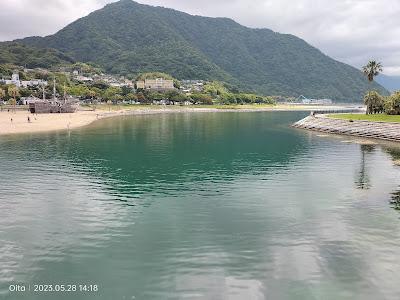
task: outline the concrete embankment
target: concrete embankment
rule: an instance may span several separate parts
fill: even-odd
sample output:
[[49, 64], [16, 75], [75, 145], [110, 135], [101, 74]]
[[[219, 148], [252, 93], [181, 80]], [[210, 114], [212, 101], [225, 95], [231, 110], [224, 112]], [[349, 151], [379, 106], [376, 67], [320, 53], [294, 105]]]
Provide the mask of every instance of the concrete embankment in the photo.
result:
[[400, 124], [396, 123], [380, 122], [358, 121], [343, 120], [331, 118], [324, 115], [311, 115], [293, 124], [292, 127], [327, 133], [348, 135], [369, 138], [373, 138], [393, 141], [400, 142]]

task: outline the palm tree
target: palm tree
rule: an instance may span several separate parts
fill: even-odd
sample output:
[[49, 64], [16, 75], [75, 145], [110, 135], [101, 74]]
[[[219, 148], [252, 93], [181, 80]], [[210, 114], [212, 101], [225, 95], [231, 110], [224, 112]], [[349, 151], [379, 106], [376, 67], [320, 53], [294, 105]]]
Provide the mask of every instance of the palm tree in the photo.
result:
[[[373, 60], [369, 61], [367, 65], [363, 66], [362, 70], [363, 70], [364, 75], [366, 75], [370, 83], [373, 82], [375, 76], [377, 76], [383, 71], [382, 64]], [[366, 114], [372, 113], [372, 108], [373, 104], [370, 102], [373, 102], [374, 98], [371, 94], [371, 91], [366, 94], [364, 98], [364, 102], [367, 106]]]
[[12, 103], [14, 107], [14, 113], [16, 109], [16, 97], [19, 96], [18, 88], [16, 86], [12, 86], [8, 88], [8, 94], [11, 98], [12, 96]]
[[[0, 88], [0, 100], [1, 102], [5, 96], [6, 94], [4, 89]], [[1, 112], [3, 110], [3, 106], [2, 101], [1, 103]]]
[[369, 61], [367, 65], [362, 67], [363, 72], [367, 77], [370, 83], [371, 82], [373, 81], [375, 76], [377, 76], [383, 71], [382, 64], [379, 62], [373, 61]]

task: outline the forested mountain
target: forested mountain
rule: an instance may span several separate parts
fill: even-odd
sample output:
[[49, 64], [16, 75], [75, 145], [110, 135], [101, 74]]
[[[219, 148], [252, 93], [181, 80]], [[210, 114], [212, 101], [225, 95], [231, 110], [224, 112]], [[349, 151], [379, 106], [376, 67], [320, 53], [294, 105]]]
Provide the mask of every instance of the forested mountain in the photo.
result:
[[23, 39], [18, 42], [37, 47], [48, 47], [56, 49], [78, 61], [92, 62], [102, 67], [108, 72], [122, 74], [133, 74], [158, 71], [168, 73], [179, 79], [209, 79], [225, 81], [242, 89], [270, 95], [298, 96], [302, 94], [308, 97], [330, 98], [340, 101], [360, 101], [364, 92], [372, 87], [385, 93], [383, 88], [374, 82], [371, 86], [359, 70], [330, 58], [304, 41], [292, 35], [280, 34], [267, 29], [253, 29], [245, 27], [229, 19], [194, 16], [170, 9], [139, 4], [130, 0], [121, 0], [92, 13], [74, 22], [55, 34], [47, 37], [34, 37]]
[[392, 92], [400, 90], [400, 76], [390, 76], [382, 74], [376, 77], [376, 81], [388, 90]]

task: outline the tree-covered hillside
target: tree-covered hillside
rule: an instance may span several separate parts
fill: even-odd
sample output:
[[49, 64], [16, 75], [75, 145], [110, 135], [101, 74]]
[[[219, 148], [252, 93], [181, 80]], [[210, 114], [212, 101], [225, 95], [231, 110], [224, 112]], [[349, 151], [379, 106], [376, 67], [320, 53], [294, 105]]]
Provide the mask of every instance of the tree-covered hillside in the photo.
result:
[[53, 49], [44, 48], [40, 47], [40, 48], [12, 42], [0, 43], [0, 64], [11, 64], [16, 65], [25, 66], [29, 68], [45, 68], [49, 69], [53, 67], [58, 66], [65, 64], [69, 64], [75, 61], [70, 57], [57, 50]]
[[335, 61], [297, 37], [290, 35], [280, 34], [267, 29], [251, 29], [225, 18], [211, 18], [195, 16], [169, 9], [144, 5], [128, 0], [121, 0], [76, 21], [54, 35], [43, 38], [35, 37], [24, 39], [19, 42], [35, 46], [55, 48], [79, 61], [96, 63], [108, 72], [122, 74], [136, 74], [144, 72], [163, 72], [168, 73], [179, 79], [200, 79], [225, 81], [244, 90], [271, 95], [298, 96], [302, 94], [308, 97], [331, 98], [340, 101], [361, 101], [363, 93], [372, 87], [384, 93], [383, 88], [375, 83], [370, 86], [360, 71], [348, 65]]

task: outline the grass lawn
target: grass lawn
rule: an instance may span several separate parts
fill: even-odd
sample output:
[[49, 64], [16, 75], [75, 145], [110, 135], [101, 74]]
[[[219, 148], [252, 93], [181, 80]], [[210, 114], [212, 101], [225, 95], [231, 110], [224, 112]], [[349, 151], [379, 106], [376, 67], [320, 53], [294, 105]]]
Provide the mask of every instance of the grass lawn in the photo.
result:
[[369, 115], [363, 114], [330, 114], [329, 117], [338, 119], [353, 120], [377, 121], [382, 122], [400, 122], [400, 115], [396, 115], [376, 114]]

